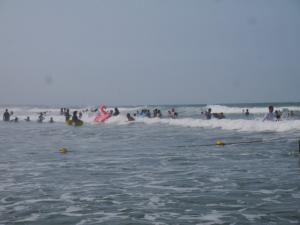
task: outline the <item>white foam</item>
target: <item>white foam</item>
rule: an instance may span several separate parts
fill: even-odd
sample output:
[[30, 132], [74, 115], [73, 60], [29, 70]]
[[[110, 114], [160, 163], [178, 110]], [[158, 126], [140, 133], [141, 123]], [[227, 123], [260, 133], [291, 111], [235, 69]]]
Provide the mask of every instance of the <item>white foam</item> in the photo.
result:
[[300, 130], [300, 120], [290, 120], [274, 122], [272, 121], [250, 120], [236, 119], [237, 120], [229, 119], [224, 119], [220, 120], [214, 119], [209, 120], [188, 118], [180, 119], [159, 119], [155, 118], [151, 119], [145, 118], [138, 118], [137, 121], [139, 122], [143, 122], [147, 124], [153, 124], [158, 123], [177, 126], [196, 128], [219, 128], [225, 130], [247, 131], [254, 132], [274, 131], [275, 132], [283, 132], [295, 130]]

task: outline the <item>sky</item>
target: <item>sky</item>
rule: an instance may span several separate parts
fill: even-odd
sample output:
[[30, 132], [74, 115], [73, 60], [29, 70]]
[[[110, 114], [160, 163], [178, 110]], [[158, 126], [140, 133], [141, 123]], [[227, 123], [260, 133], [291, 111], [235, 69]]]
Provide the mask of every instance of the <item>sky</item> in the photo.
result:
[[300, 102], [300, 0], [136, 0], [28, 0], [24, 1], [12, 0], [0, 0], [0, 104], [61, 105], [93, 105], [97, 104], [118, 105], [175, 104], [205, 104], [261, 102]]

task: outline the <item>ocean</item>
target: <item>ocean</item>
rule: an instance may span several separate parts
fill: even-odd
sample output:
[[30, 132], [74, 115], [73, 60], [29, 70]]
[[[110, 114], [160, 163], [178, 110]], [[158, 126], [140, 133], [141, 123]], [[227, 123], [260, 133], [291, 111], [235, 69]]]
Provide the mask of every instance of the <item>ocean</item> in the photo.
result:
[[[1, 114], [7, 108], [14, 113], [12, 117], [19, 117], [19, 123], [0, 121], [0, 225], [17, 224], [74, 224], [78, 225], [93, 224], [107, 224], [112, 225], [129, 224], [185, 224], [203, 224], [207, 225], [224, 224], [300, 224], [300, 164], [299, 151], [300, 129], [300, 103], [275, 103], [275, 109], [283, 112], [282, 121], [262, 121], [270, 103], [256, 104], [185, 105], [163, 106], [135, 106], [119, 107], [121, 115], [111, 118], [103, 124], [94, 124], [95, 112], [84, 113], [82, 118], [84, 125], [80, 127], [68, 126], [60, 114], [60, 107], [22, 106], [0, 106]], [[133, 113], [144, 108], [152, 109], [159, 108], [162, 112], [163, 118], [137, 118], [135, 122], [127, 122], [125, 113]], [[206, 120], [202, 113], [209, 108], [214, 112], [223, 112], [226, 118]], [[174, 107], [179, 115], [177, 119], [169, 119], [166, 112]], [[46, 112], [46, 120], [42, 123], [36, 123], [39, 112]], [[71, 107], [71, 111], [95, 108], [95, 106]], [[242, 113], [247, 109], [251, 112], [248, 117]], [[23, 121], [27, 116], [31, 117], [31, 122]], [[218, 140], [226, 145], [215, 145]], [[50, 117], [54, 119], [54, 123], [48, 123]], [[63, 153], [60, 148], [67, 149]]]

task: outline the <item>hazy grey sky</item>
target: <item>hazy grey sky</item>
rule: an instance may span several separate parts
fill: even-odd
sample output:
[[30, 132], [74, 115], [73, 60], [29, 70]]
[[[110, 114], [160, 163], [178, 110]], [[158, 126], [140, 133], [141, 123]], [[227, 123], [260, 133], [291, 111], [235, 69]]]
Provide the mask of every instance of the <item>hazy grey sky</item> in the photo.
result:
[[300, 81], [300, 0], [294, 0], [206, 0], [119, 0], [83, 0], [79, 1], [69, 0], [28, 0], [24, 1], [10, 0], [0, 2], [0, 104], [96, 104], [105, 103], [109, 105], [211, 103], [230, 102], [295, 101], [300, 101], [299, 91]]

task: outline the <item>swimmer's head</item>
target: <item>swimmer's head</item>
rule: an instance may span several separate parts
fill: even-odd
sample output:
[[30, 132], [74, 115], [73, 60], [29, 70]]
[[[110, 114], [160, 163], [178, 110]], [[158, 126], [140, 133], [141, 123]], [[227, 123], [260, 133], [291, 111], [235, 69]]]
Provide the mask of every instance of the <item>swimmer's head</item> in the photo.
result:
[[273, 112], [274, 111], [274, 107], [271, 105], [267, 108], [269, 108], [269, 112]]

